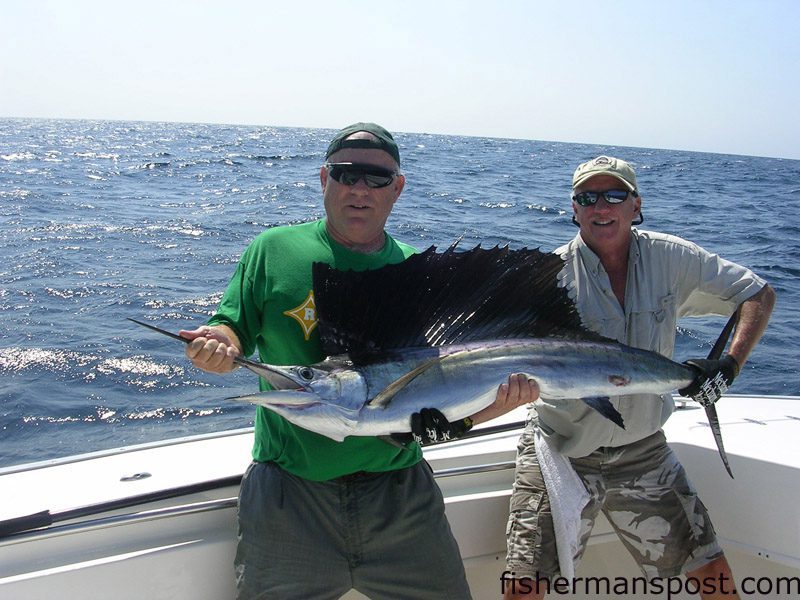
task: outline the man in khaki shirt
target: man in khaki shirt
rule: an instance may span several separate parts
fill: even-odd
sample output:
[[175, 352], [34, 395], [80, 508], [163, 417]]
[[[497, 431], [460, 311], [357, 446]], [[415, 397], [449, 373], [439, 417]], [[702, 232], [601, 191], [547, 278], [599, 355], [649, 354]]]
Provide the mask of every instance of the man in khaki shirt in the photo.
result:
[[[736, 598], [732, 576], [705, 509], [675, 455], [667, 445], [661, 427], [675, 408], [669, 394], [610, 398], [627, 423], [624, 431], [579, 400], [556, 405], [538, 399], [520, 443], [508, 531], [508, 568], [517, 585], [505, 585], [505, 598], [542, 598], [551, 579], [571, 570], [557, 550], [549, 497], [542, 474], [541, 462], [565, 455], [588, 492], [588, 501], [581, 513], [580, 539], [575, 542], [574, 562], [581, 557], [598, 513], [603, 509], [647, 578], [675, 576], [681, 574], [722, 583], [703, 589], [702, 598]], [[583, 322], [590, 329], [617, 341], [673, 357], [677, 319], [685, 316], [728, 315], [740, 308], [735, 334], [728, 353], [719, 360], [687, 360], [698, 372], [694, 383], [680, 392], [704, 403], [715, 402], [731, 384], [767, 326], [776, 294], [763, 280], [745, 268], [725, 260], [684, 239], [631, 227], [643, 221], [635, 171], [626, 161], [602, 155], [579, 166], [573, 176], [573, 221], [581, 230], [574, 239], [556, 251], [566, 260], [561, 279], [575, 301]]]

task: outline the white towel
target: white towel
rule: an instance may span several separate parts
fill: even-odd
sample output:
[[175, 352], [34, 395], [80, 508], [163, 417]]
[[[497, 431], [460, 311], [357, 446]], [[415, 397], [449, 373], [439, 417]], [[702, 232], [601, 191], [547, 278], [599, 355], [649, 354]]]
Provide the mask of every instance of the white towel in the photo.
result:
[[560, 575], [570, 580], [574, 578], [575, 567], [574, 558], [579, 548], [581, 525], [581, 514], [589, 499], [589, 495], [579, 477], [566, 457], [552, 448], [540, 430], [536, 428], [534, 443], [550, 503], [555, 533]]

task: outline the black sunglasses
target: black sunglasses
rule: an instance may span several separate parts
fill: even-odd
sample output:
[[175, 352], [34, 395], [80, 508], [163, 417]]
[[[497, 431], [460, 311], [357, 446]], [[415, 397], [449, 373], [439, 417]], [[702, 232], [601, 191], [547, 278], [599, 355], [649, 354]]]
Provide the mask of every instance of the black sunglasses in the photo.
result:
[[572, 200], [584, 207], [596, 204], [600, 197], [604, 197], [605, 201], [610, 204], [619, 204], [626, 200], [629, 194], [631, 193], [635, 196], [636, 192], [628, 192], [627, 190], [608, 190], [599, 192], [589, 191], [579, 193], [572, 196]]
[[366, 185], [371, 188], [380, 188], [385, 187], [391, 184], [394, 178], [398, 173], [392, 170], [377, 166], [365, 164], [353, 163], [327, 163], [323, 166], [328, 170], [330, 176], [336, 181], [341, 184], [349, 186], [355, 185], [359, 180], [363, 179]]

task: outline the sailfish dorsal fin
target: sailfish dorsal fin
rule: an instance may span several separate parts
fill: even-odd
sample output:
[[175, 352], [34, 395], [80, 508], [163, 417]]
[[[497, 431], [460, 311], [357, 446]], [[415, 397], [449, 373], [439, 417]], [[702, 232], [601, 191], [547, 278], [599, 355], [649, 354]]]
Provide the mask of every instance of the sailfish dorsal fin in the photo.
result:
[[314, 294], [323, 349], [328, 356], [348, 353], [357, 361], [359, 355], [399, 348], [452, 344], [491, 339], [530, 337], [560, 337], [572, 339], [607, 340], [583, 327], [573, 301], [557, 279], [565, 263], [560, 256], [535, 249], [512, 250], [507, 247], [480, 248], [459, 252], [454, 245], [442, 253], [434, 246], [399, 263], [368, 271], [339, 271], [321, 262], [313, 265]]

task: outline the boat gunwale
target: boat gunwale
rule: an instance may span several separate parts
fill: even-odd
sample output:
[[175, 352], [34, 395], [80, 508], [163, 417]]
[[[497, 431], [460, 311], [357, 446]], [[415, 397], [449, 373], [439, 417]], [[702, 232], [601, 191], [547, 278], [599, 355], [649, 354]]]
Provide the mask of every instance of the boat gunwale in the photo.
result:
[[[156, 492], [96, 504], [52, 514], [48, 511], [18, 518], [0, 521], [0, 527], [15, 521], [24, 524], [26, 519], [30, 519], [29, 524], [14, 531], [0, 532], [0, 545], [33, 539], [37, 537], [66, 534], [78, 530], [89, 530], [132, 523], [137, 521], [228, 508], [237, 504], [237, 497], [220, 498], [207, 501], [160, 508], [137, 512], [120, 514], [57, 525], [58, 522], [71, 521], [124, 509], [240, 485], [243, 475], [239, 475], [186, 486], [182, 486]], [[434, 478], [445, 478], [511, 470], [515, 469], [516, 465], [515, 461], [504, 461], [441, 469], [433, 472]], [[207, 505], [201, 509], [198, 505]]]

